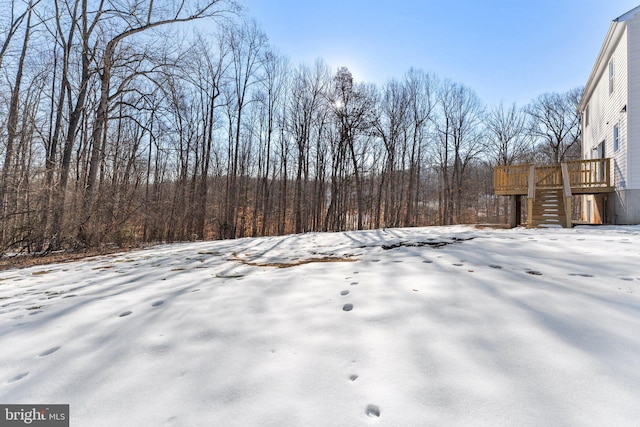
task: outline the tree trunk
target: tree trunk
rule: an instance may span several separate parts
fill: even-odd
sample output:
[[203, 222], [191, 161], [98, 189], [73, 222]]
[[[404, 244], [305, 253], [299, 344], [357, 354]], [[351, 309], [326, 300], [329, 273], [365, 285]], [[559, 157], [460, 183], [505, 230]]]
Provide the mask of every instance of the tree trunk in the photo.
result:
[[[17, 128], [19, 115], [19, 98], [25, 61], [31, 33], [31, 21], [33, 5], [33, 0], [30, 0], [28, 5], [27, 20], [23, 42], [17, 68], [15, 82], [11, 94], [7, 123], [7, 141], [4, 161], [0, 179], [0, 218], [5, 219], [7, 216], [9, 207], [7, 198], [9, 187], [9, 174], [11, 167], [14, 154], [14, 145], [18, 132]], [[5, 243], [5, 237], [6, 227], [2, 226], [2, 243]]]

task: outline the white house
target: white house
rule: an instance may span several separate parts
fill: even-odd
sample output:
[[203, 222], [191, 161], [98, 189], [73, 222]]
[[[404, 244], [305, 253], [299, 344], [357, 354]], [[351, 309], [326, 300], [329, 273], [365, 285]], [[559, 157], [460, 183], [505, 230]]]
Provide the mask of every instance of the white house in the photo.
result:
[[610, 158], [611, 177], [615, 192], [587, 195], [583, 196], [583, 220], [591, 223], [640, 224], [640, 5], [612, 21], [610, 27], [584, 90], [578, 109], [582, 117], [582, 156], [584, 160], [604, 158]]

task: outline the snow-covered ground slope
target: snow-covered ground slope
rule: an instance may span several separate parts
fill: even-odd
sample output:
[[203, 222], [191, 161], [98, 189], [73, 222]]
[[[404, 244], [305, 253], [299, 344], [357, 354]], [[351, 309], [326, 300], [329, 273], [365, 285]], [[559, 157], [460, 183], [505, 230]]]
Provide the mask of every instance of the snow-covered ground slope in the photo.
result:
[[0, 272], [0, 403], [69, 403], [72, 426], [472, 426], [633, 426], [640, 421], [640, 227], [613, 227], [531, 230], [479, 230], [468, 227], [429, 228], [302, 235], [160, 246], [141, 251], [74, 262]]

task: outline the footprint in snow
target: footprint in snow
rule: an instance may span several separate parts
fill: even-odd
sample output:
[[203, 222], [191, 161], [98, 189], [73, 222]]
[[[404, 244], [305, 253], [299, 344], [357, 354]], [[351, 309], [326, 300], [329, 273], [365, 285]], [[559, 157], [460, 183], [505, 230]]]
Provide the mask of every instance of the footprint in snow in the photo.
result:
[[459, 267], [464, 265], [461, 263], [454, 263], [453, 266], [456, 266]]
[[18, 381], [22, 379], [28, 375], [30, 373], [28, 372], [24, 372], [15, 376], [7, 382], [9, 383], [13, 383]]
[[532, 275], [542, 275], [542, 273], [538, 271], [532, 270], [527, 270], [526, 273]]
[[340, 292], [340, 295], [345, 296], [349, 294], [349, 291], [348, 290], [344, 290]]
[[150, 306], [155, 307], [157, 307], [165, 303], [164, 302], [163, 300], [162, 300], [160, 300], [155, 302]]
[[353, 308], [353, 304], [348, 303], [343, 306], [343, 311], [351, 311]]
[[354, 375], [352, 375], [348, 378], [353, 382], [357, 380], [358, 379], [358, 375], [352, 374]]
[[431, 260], [424, 260], [421, 262], [429, 264], [434, 262]]
[[498, 269], [502, 269], [503, 267], [499, 265], [496, 265], [492, 264], [488, 266], [491, 268]]
[[379, 407], [376, 405], [369, 404], [371, 405], [368, 405], [365, 412], [368, 417], [375, 418], [379, 418], [381, 413]]
[[354, 286], [359, 284], [359, 282], [351, 282], [350, 285], [353, 286]]
[[44, 357], [49, 355], [57, 351], [62, 347], [58, 346], [55, 346], [57, 347], [53, 347], [39, 354], [39, 357]]
[[122, 313], [118, 316], [121, 317], [125, 317], [130, 315], [131, 313], [132, 315], [132, 311], [126, 311]]

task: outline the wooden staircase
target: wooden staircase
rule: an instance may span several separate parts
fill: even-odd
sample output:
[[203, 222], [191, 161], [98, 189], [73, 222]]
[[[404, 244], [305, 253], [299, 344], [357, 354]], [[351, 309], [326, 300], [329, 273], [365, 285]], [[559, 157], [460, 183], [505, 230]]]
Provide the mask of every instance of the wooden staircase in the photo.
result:
[[568, 227], [567, 217], [565, 204], [565, 200], [562, 189], [554, 188], [537, 188], [535, 191], [535, 198], [533, 202], [532, 217], [529, 222], [529, 226], [536, 227]]
[[562, 162], [558, 165], [537, 166], [532, 164], [528, 164], [504, 166], [496, 166], [494, 176], [494, 191], [496, 195], [510, 196], [512, 204], [510, 224], [516, 226], [522, 223], [521, 207], [522, 196], [526, 196], [527, 227], [550, 226], [572, 227], [572, 195], [579, 195], [609, 193], [616, 191], [612, 183], [611, 158], [596, 159], [571, 161]]

